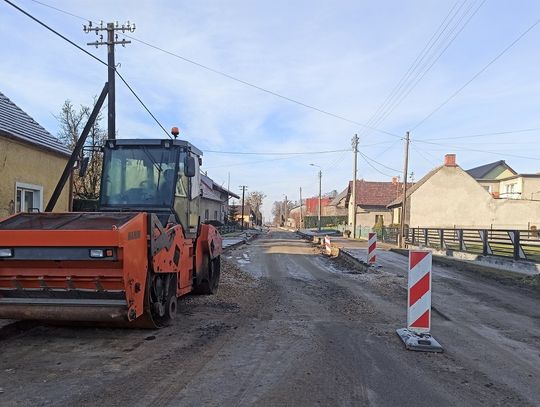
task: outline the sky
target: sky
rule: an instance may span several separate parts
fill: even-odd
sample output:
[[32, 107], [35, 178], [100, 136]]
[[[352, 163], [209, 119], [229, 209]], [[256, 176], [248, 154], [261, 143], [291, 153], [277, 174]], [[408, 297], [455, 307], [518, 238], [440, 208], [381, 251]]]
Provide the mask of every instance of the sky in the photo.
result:
[[[318, 195], [318, 170], [322, 171], [322, 192], [342, 191], [353, 176], [352, 136], [359, 135], [358, 177], [370, 181], [389, 181], [403, 172], [404, 134], [411, 131], [409, 169], [416, 181], [443, 161], [444, 153], [456, 153], [458, 165], [466, 169], [503, 159], [519, 173], [540, 173], [540, 52], [539, 0], [507, 0], [293, 1], [288, 0], [174, 1], [108, 0], [54, 1], [12, 0], [13, 2], [100, 58], [106, 60], [106, 49], [86, 46], [97, 37], [83, 32], [84, 19], [136, 23], [132, 43], [116, 49], [117, 68], [165, 128], [180, 127], [180, 137], [200, 148], [204, 153], [202, 169], [218, 183], [240, 194], [239, 185], [248, 185], [247, 191], [264, 191], [263, 215], [269, 220], [273, 201], [298, 200], [300, 187], [304, 198]], [[107, 68], [45, 29], [4, 2], [0, 0], [0, 33], [1, 37], [0, 90], [51, 133], [58, 134], [57, 114], [66, 98], [76, 105], [90, 105], [107, 79]], [[119, 138], [165, 138], [164, 133], [121, 82], [117, 81], [117, 129]], [[179, 57], [155, 49], [136, 40], [152, 44]], [[79, 17], [56, 11], [48, 5]]]

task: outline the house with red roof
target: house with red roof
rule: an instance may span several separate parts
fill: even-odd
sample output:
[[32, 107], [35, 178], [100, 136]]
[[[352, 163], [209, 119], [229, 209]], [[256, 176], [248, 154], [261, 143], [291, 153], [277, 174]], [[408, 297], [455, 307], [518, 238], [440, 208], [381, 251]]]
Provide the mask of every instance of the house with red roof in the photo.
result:
[[391, 211], [387, 206], [401, 194], [402, 184], [395, 178], [390, 182], [385, 182], [360, 180], [356, 180], [356, 202], [353, 206], [353, 183], [351, 180], [346, 189], [336, 196], [330, 205], [339, 209], [346, 208], [348, 215], [348, 225], [353, 225], [353, 218], [356, 213], [356, 223], [358, 227], [373, 227], [378, 221], [382, 221], [384, 225], [389, 225], [392, 221], [392, 215]]

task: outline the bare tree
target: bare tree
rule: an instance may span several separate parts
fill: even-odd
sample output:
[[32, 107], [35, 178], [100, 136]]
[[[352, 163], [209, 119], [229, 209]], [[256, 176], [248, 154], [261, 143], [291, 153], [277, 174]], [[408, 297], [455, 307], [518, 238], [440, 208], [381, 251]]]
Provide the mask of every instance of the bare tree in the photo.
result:
[[281, 225], [282, 221], [283, 207], [283, 203], [279, 201], [275, 201], [272, 206], [273, 224], [276, 225]]
[[262, 222], [262, 215], [260, 211], [263, 201], [266, 196], [263, 192], [259, 191], [251, 191], [248, 195], [245, 201], [248, 206], [252, 209], [255, 214], [257, 218], [255, 222], [259, 226]]
[[[74, 177], [74, 191], [75, 197], [85, 199], [97, 199], [99, 195], [103, 155], [100, 149], [107, 137], [107, 132], [101, 125], [102, 116], [101, 112], [92, 126], [79, 160], [79, 167], [85, 155], [89, 157], [89, 161], [86, 173], [84, 177]], [[81, 105], [77, 110], [73, 105], [70, 100], [66, 100], [63, 105], [59, 114], [56, 118], [59, 122], [60, 128], [57, 138], [71, 150], [73, 150], [88, 119], [92, 110], [91, 107]]]

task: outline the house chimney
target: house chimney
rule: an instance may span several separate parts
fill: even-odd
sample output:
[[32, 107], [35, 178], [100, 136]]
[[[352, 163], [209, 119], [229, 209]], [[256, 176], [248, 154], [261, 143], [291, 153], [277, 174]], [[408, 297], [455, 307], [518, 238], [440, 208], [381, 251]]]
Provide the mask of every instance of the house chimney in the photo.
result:
[[454, 154], [446, 154], [444, 158], [444, 166], [451, 167], [455, 167], [457, 166], [456, 161], [456, 155]]
[[392, 183], [393, 185], [397, 185], [398, 183], [398, 177], [394, 176], [393, 178], [392, 176]]

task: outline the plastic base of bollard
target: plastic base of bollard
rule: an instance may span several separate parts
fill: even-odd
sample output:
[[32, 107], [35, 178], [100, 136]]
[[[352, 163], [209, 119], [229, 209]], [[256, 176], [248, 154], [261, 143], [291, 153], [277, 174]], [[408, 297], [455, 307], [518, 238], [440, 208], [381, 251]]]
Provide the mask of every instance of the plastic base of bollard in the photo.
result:
[[406, 328], [402, 328], [397, 330], [396, 331], [398, 335], [405, 344], [406, 349], [410, 350], [428, 352], [443, 352], [442, 346], [428, 333], [418, 334]]

